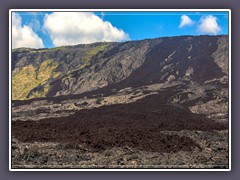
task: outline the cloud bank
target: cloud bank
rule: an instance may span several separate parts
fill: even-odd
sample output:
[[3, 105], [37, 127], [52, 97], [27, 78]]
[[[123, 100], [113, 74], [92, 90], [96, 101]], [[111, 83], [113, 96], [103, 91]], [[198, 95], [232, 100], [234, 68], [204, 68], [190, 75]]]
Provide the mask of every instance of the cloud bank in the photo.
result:
[[193, 22], [189, 17], [190, 16], [184, 15], [181, 16], [181, 21], [179, 27], [180, 28], [184, 27], [185, 26], [190, 26], [194, 24], [194, 20]]
[[198, 31], [203, 34], [207, 34], [214, 35], [218, 34], [221, 30], [221, 28], [218, 24], [217, 22], [217, 18], [215, 16], [209, 15], [210, 16], [205, 16], [200, 19], [200, 25], [198, 27]]
[[92, 13], [84, 12], [54, 12], [54, 13], [46, 15], [44, 21], [44, 27], [50, 35], [52, 41], [55, 46], [73, 45], [80, 44], [84, 44], [96, 42], [107, 41], [123, 41], [129, 39], [128, 35], [122, 30], [115, 27], [109, 22], [102, 19]]
[[42, 48], [44, 47], [42, 39], [35, 33], [31, 27], [26, 25], [22, 26], [22, 21], [21, 17], [17, 14], [16, 13], [12, 13], [12, 48], [26, 47], [35, 48]]

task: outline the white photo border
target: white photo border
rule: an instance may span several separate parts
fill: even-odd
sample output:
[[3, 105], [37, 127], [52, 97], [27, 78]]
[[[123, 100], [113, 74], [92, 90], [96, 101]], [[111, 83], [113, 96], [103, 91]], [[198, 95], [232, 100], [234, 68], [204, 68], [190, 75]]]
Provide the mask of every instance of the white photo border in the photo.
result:
[[[10, 9], [9, 12], [9, 171], [231, 171], [231, 9]], [[38, 169], [34, 168], [30, 169], [28, 168], [24, 169], [20, 169], [12, 168], [12, 159], [11, 155], [12, 143], [11, 127], [12, 119], [12, 62], [11, 57], [12, 45], [12, 12], [228, 12], [228, 26], [229, 48], [229, 62], [228, 66], [229, 72], [228, 79], [229, 85], [228, 96], [229, 94], [228, 109], [229, 126], [228, 133], [229, 137], [228, 144], [228, 148], [229, 160], [228, 169], [206, 169], [202, 168], [196, 169], [185, 168], [157, 169], [146, 168], [142, 169], [128, 168], [124, 169], [120, 168], [107, 168], [103, 169], [99, 168], [74, 168], [70, 169], [64, 168], [45, 168]]]

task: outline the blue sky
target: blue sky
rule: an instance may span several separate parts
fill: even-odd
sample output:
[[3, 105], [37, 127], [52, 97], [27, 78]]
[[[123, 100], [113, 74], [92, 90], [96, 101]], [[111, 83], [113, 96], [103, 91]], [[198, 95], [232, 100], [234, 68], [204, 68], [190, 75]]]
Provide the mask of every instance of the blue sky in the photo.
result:
[[90, 43], [100, 41], [118, 41], [137, 40], [160, 37], [187, 35], [201, 35], [205, 34], [210, 35], [228, 34], [228, 12], [106, 12], [84, 13], [57, 12], [15, 12], [12, 17], [12, 27], [13, 31], [12, 40], [13, 48], [22, 47], [27, 47], [40, 48], [44, 47], [49, 48], [58, 46]]

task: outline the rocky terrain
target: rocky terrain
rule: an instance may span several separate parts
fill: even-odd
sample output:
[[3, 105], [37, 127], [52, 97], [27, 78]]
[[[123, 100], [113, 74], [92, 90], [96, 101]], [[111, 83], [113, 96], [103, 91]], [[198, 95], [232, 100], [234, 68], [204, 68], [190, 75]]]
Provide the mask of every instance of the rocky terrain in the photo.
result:
[[228, 99], [228, 36], [182, 36], [142, 40], [119, 43], [98, 43], [55, 48], [51, 49], [38, 49], [20, 48], [12, 50], [12, 168], [19, 168], [228, 168]]

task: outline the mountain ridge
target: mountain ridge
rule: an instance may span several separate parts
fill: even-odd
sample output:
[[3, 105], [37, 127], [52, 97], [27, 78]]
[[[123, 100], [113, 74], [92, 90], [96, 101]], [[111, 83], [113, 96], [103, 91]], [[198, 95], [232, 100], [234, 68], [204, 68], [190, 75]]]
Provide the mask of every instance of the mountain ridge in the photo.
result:
[[[179, 36], [175, 37], [168, 37], [118, 43], [111, 43], [105, 42], [71, 46], [59, 47], [48, 49], [30, 49], [22, 48], [13, 50], [12, 57], [13, 100], [23, 100], [42, 97], [50, 97], [64, 95], [80, 94], [86, 92], [114, 85], [126, 87], [139, 83], [139, 86], [156, 83], [162, 83], [168, 81], [192, 81], [200, 83], [216, 78], [220, 78], [227, 74], [226, 60], [220, 65], [217, 64], [212, 56], [218, 49], [217, 41], [222, 41], [223, 50], [218, 51], [223, 54], [215, 53], [219, 58], [226, 59], [228, 55], [226, 47], [228, 42], [227, 36]], [[31, 82], [25, 82], [30, 76], [32, 76]], [[23, 87], [18, 86], [22, 79]], [[24, 87], [28, 87], [25, 92], [21, 91]], [[175, 74], [168, 72], [173, 70]], [[209, 73], [204, 77], [205, 72]]]

